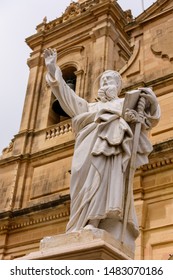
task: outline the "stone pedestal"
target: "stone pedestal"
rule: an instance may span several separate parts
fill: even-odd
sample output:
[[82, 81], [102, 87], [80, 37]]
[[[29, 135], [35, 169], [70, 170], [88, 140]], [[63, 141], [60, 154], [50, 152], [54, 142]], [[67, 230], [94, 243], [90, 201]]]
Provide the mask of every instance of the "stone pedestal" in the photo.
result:
[[129, 260], [134, 258], [134, 254], [128, 247], [124, 245], [120, 242], [115, 239], [112, 235], [101, 229], [83, 229], [83, 230], [75, 232], [59, 235], [47, 237], [43, 238], [40, 243], [40, 250], [36, 252], [33, 252], [25, 256], [17, 259], [24, 260], [78, 260]]

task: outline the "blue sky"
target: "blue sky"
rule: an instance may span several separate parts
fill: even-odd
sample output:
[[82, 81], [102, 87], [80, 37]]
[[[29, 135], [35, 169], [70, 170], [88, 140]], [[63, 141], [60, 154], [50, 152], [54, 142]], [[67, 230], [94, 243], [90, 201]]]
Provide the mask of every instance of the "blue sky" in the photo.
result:
[[[60, 16], [65, 9], [71, 2], [71, 0], [65, 0], [61, 1], [55, 0], [0, 0], [0, 22], [1, 30], [0, 57], [1, 61], [0, 74], [0, 83], [1, 87], [0, 96], [0, 154], [4, 147], [8, 146], [10, 141], [19, 130], [24, 101], [29, 73], [27, 64], [26, 63], [28, 57], [31, 51], [25, 42], [25, 38], [29, 37], [35, 33], [35, 28], [43, 19], [46, 15], [49, 22], [50, 21]], [[144, 4], [145, 9], [156, 1], [150, 0], [118, 0], [119, 5], [125, 10], [131, 9], [135, 17], [142, 12], [142, 1]]]

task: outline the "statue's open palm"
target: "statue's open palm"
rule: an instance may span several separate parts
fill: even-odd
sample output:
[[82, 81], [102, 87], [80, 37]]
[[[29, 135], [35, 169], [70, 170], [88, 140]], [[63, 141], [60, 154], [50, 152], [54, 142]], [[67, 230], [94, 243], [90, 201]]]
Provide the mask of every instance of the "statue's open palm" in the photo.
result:
[[43, 53], [43, 58], [44, 56], [46, 66], [51, 75], [54, 76], [56, 68], [57, 54], [56, 50], [53, 50], [49, 48], [50, 49], [45, 49]]

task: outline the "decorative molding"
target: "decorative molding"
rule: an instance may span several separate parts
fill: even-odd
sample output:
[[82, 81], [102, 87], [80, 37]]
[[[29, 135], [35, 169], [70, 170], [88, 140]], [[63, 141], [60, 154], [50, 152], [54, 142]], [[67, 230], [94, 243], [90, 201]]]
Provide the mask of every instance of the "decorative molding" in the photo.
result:
[[[35, 213], [39, 214], [41, 210], [49, 209], [53, 207], [61, 205], [70, 201], [70, 195], [66, 195], [61, 197], [57, 200], [42, 204], [32, 206], [32, 207], [25, 208], [18, 210], [10, 211], [3, 213], [0, 214], [1, 221], [3, 218], [4, 224], [0, 226], [0, 234], [5, 231], [15, 230], [35, 225], [42, 223], [48, 222], [54, 220], [59, 220], [59, 219], [68, 217], [70, 213], [68, 212], [71, 211], [67, 208], [62, 210], [55, 214], [49, 214], [45, 216], [45, 211], [44, 213], [44, 217], [36, 217]], [[26, 219], [25, 221], [13, 223], [14, 219], [15, 219], [19, 218], [17, 217]]]
[[[141, 169], [142, 171], [146, 171], [155, 169], [171, 165], [173, 164], [173, 140], [172, 138], [168, 140], [163, 142], [158, 143], [153, 146], [153, 150], [149, 157], [149, 163], [144, 165], [138, 169]], [[161, 155], [164, 154], [164, 156]]]
[[156, 144], [153, 147], [153, 151], [151, 155], [155, 156], [154, 155], [158, 153], [159, 153], [159, 156], [161, 152], [168, 152], [170, 156], [170, 151], [172, 151], [173, 153], [173, 138], [171, 138], [169, 139], [164, 141]]
[[160, 130], [155, 132], [151, 132], [152, 137], [153, 136], [160, 135], [158, 134], [169, 132], [173, 130], [173, 127], [168, 127], [164, 129], [162, 129]]
[[44, 61], [42, 56], [41, 58], [39, 53], [38, 52], [38, 56], [34, 58], [32, 57], [27, 60], [27, 64], [30, 69], [35, 67], [38, 66], [43, 66], [44, 65]]
[[67, 210], [65, 211], [66, 210], [62, 211], [57, 214], [48, 215], [43, 217], [41, 217], [20, 223], [16, 223], [9, 226], [9, 230], [13, 230], [21, 228], [24, 228], [30, 226], [39, 224], [47, 222], [54, 220], [58, 220], [62, 218], [69, 217], [70, 211]]
[[84, 72], [84, 70], [80, 69], [82, 70], [78, 70], [73, 73], [77, 76], [78, 76], [83, 74]]
[[2, 212], [0, 214], [0, 219], [17, 218], [15, 217], [27, 215], [34, 212], [39, 212], [37, 211], [48, 209], [52, 207], [58, 206], [63, 204], [70, 200], [70, 196], [68, 195], [62, 195], [64, 196], [59, 196], [59, 198], [55, 200], [40, 204], [35, 205], [28, 207], [17, 210]]
[[13, 151], [14, 143], [14, 137], [10, 142], [7, 148], [6, 146], [2, 151], [2, 153], [3, 155], [9, 153]]
[[62, 21], [64, 22], [75, 17], [80, 15], [81, 13], [81, 8], [79, 2], [72, 2], [66, 9], [62, 17]]
[[50, 22], [45, 24], [45, 22], [38, 25], [37, 30], [40, 31], [45, 30], [49, 30], [57, 26], [61, 23], [64, 23], [77, 17], [86, 12], [91, 8], [96, 5], [103, 1], [99, 0], [89, 0], [87, 1], [82, 2], [84, 3], [75, 2], [73, 1], [66, 9], [62, 16], [53, 21]]
[[128, 24], [133, 22], [134, 21], [132, 13], [132, 12], [129, 8], [129, 10], [124, 11], [125, 16]]
[[[70, 211], [66, 210], [65, 210], [63, 211], [62, 211], [57, 214], [48, 215], [43, 217], [36, 218], [32, 218], [32, 220], [26, 221], [19, 223], [10, 224], [6, 224], [2, 226], [0, 226], [0, 235], [3, 232], [9, 230], [7, 231], [15, 230], [23, 228], [30, 226], [36, 225], [47, 222], [55, 220], [60, 220], [58, 219], [69, 217]], [[13, 223], [13, 220], [11, 220], [11, 223]]]
[[[132, 64], [133, 64], [137, 57], [139, 53], [140, 47], [140, 40], [139, 40], [135, 42], [133, 53], [128, 61], [125, 66], [121, 69], [120, 70], [119, 72], [121, 75], [125, 73]], [[136, 74], [136, 70], [135, 68], [135, 72]], [[133, 74], [133, 73], [134, 72], [130, 73]], [[139, 68], [139, 70], [138, 73], [140, 70]]]
[[66, 55], [71, 54], [75, 52], [81, 53], [84, 49], [84, 46], [72, 46], [68, 48], [63, 50], [64, 51], [59, 52], [57, 48], [58, 56], [58, 60], [63, 57], [68, 56]]
[[151, 163], [146, 164], [139, 168], [143, 171], [146, 171], [155, 169], [166, 166], [171, 165], [173, 164], [173, 157], [171, 158], [163, 159], [158, 161], [157, 159], [157, 162]]
[[173, 47], [172, 49], [173, 41], [173, 30], [172, 21], [170, 22], [165, 23], [165, 28], [160, 29], [156, 30], [156, 33], [154, 39], [153, 37], [153, 42], [151, 45], [151, 51], [152, 51], [154, 55], [159, 56], [160, 58], [169, 60], [171, 63], [173, 60]]
[[121, 20], [126, 21], [123, 23], [126, 23], [132, 20], [131, 17], [130, 12], [122, 12], [117, 5], [115, 0], [88, 0], [86, 1], [80, 1], [76, 2], [72, 1], [65, 11], [62, 15], [62, 16], [48, 23], [44, 21], [40, 24], [37, 27], [37, 32], [39, 32], [48, 31], [57, 26], [60, 24], [72, 21], [73, 19], [80, 18], [80, 16], [90, 12], [91, 15], [97, 16], [92, 12], [94, 11], [99, 13], [100, 15], [100, 9], [98, 8], [101, 8], [101, 12], [105, 12], [105, 6], [107, 6], [110, 10], [110, 5], [112, 5], [117, 9], [115, 10], [119, 9], [119, 12], [123, 14]]

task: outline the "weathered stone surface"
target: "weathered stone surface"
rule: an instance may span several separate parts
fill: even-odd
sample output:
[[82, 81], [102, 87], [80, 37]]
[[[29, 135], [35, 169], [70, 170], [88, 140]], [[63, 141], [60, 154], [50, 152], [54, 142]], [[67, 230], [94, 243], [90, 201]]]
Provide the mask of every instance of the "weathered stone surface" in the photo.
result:
[[[74, 137], [70, 127], [70, 121], [63, 119], [52, 111], [51, 107], [54, 100], [50, 89], [44, 80], [45, 70], [43, 58], [41, 57], [43, 48], [55, 47], [60, 55], [59, 63], [63, 70], [67, 67], [75, 67], [77, 72], [76, 93], [90, 102], [95, 98], [92, 92], [92, 83], [104, 69], [114, 69], [120, 71], [124, 81], [124, 91], [143, 86], [151, 86], [158, 98], [162, 113], [162, 117], [158, 126], [154, 128], [150, 134], [150, 138], [154, 146], [154, 150], [150, 156], [150, 162], [141, 169], [136, 172], [134, 186], [134, 195], [140, 228], [140, 235], [136, 242], [136, 250], [135, 259], [168, 259], [173, 250], [172, 239], [173, 224], [171, 219], [172, 215], [172, 206], [173, 186], [172, 182], [173, 152], [172, 146], [173, 138], [173, 73], [172, 52], [170, 48], [172, 44], [172, 22], [173, 0], [158, 1], [134, 20], [127, 21], [127, 15], [117, 5], [117, 1], [86, 1], [80, 0], [81, 12], [75, 17], [69, 14], [63, 23], [63, 15], [50, 22], [43, 21], [37, 28], [37, 33], [26, 39], [26, 43], [30, 46], [32, 52], [28, 62], [30, 73], [26, 92], [26, 96], [20, 130], [14, 137], [11, 144], [5, 148], [0, 160], [0, 210], [0, 243], [1, 247], [0, 254], [1, 259], [16, 258], [38, 250], [40, 241], [44, 236], [60, 234], [64, 233], [68, 221], [69, 205], [63, 200], [61, 206], [55, 203], [60, 196], [70, 195], [68, 181], [71, 174], [61, 178], [61, 185], [51, 187], [48, 192], [44, 191], [44, 196], [40, 193], [43, 186], [39, 185], [38, 190], [33, 190], [33, 177], [38, 174], [37, 170], [51, 166], [53, 167], [53, 176], [56, 182], [56, 163], [57, 170], [62, 168], [73, 155]], [[161, 54], [161, 46], [165, 47], [163, 52], [170, 55], [165, 57]], [[163, 37], [167, 39], [159, 47], [158, 43]], [[151, 50], [154, 46], [155, 53]], [[50, 204], [49, 208], [43, 207]]]
[[133, 252], [130, 251], [128, 247], [124, 246], [113, 238], [112, 235], [108, 234], [106, 231], [98, 229], [91, 230], [83, 229], [83, 230], [75, 232], [59, 235], [47, 237], [43, 238], [40, 243], [40, 250], [32, 253], [21, 258], [19, 260], [48, 259], [84, 260], [91, 259], [95, 260], [100, 259], [128, 260], [133, 258]]

